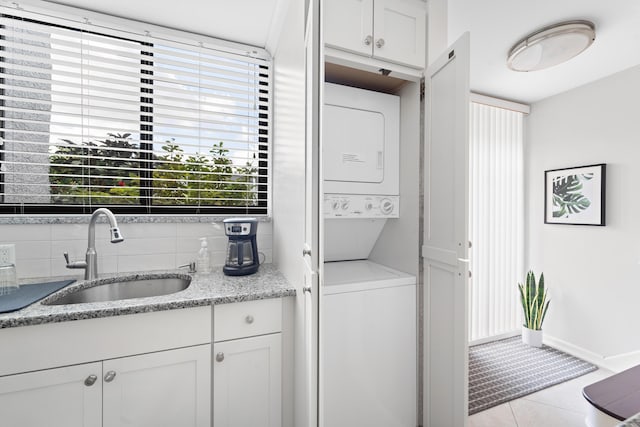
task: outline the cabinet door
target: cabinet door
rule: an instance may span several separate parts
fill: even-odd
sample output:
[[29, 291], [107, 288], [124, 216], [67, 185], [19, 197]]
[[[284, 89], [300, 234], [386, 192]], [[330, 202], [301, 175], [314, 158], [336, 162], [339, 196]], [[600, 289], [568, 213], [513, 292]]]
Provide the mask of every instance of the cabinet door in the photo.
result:
[[304, 217], [304, 244], [300, 252], [302, 256], [303, 281], [302, 298], [296, 298], [296, 325], [301, 326], [296, 330], [295, 343], [295, 380], [294, 415], [296, 427], [318, 427], [318, 349], [319, 277], [319, 269], [322, 264], [321, 247], [320, 239], [323, 234], [322, 223], [320, 219], [322, 194], [321, 185], [323, 179], [320, 164], [321, 114], [324, 103], [322, 90], [324, 79], [323, 33], [320, 29], [322, 0], [309, 0], [309, 5], [305, 38], [305, 102], [306, 106], [305, 135], [305, 194]]
[[323, 2], [324, 10], [323, 14], [324, 24], [324, 40], [327, 45], [341, 49], [365, 55], [371, 56], [372, 52], [373, 32], [373, 0], [326, 0]]
[[468, 401], [468, 259], [468, 189], [469, 57], [469, 33], [465, 34], [429, 67], [426, 79], [426, 140], [424, 166], [426, 171], [424, 189], [425, 193], [424, 234], [422, 253], [424, 260], [424, 385], [423, 426], [428, 427], [467, 425]]
[[420, 68], [425, 67], [426, 34], [426, 11], [422, 5], [414, 2], [403, 0], [375, 0], [374, 17], [374, 27], [373, 56], [379, 59]]
[[274, 334], [222, 342], [214, 344], [214, 388], [213, 410], [214, 416], [214, 427], [281, 427], [281, 334]]
[[211, 380], [210, 359], [210, 345], [203, 345], [103, 361], [104, 427], [137, 426], [170, 427], [210, 427], [210, 388]]
[[4, 426], [19, 427], [98, 427], [102, 425], [101, 413], [102, 407], [101, 362], [86, 364], [8, 376], [0, 378], [0, 424]]

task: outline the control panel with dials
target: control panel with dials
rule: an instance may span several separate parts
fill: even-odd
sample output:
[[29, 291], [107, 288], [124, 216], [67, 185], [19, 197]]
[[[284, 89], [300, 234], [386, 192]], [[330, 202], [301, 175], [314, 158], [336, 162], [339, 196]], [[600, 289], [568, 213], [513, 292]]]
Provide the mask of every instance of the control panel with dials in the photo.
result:
[[324, 194], [324, 218], [399, 218], [399, 196], [371, 195], [335, 194]]

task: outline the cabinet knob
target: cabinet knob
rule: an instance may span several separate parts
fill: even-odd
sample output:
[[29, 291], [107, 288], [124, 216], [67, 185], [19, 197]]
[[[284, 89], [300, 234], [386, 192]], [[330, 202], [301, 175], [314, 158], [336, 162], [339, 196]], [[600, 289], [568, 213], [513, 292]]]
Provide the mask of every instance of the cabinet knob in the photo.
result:
[[97, 380], [97, 376], [95, 375], [90, 375], [85, 379], [84, 384], [87, 386], [92, 386]]
[[254, 322], [254, 317], [251, 315], [247, 315], [245, 318], [246, 323], [251, 324]]
[[311, 249], [307, 248], [304, 248], [302, 252], [303, 256], [311, 256], [312, 252], [311, 253]]
[[218, 362], [222, 362], [224, 360], [224, 356], [225, 357], [223, 352], [220, 352], [216, 354], [216, 361]]
[[378, 48], [382, 48], [385, 44], [385, 43], [384, 39], [381, 38], [376, 41], [376, 47]]
[[367, 46], [371, 45], [372, 41], [373, 40], [371, 35], [368, 35], [364, 40], [364, 44]]
[[116, 372], [114, 371], [109, 371], [105, 374], [104, 379], [105, 382], [109, 382], [113, 381], [116, 376]]

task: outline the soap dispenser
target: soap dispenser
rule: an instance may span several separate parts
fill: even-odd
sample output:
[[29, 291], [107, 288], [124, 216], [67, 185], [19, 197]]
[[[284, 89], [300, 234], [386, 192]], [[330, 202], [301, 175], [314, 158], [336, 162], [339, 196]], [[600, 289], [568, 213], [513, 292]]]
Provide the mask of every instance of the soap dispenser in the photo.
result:
[[207, 239], [206, 237], [200, 238], [201, 244], [200, 250], [199, 250], [197, 258], [197, 271], [201, 273], [210, 273], [210, 258]]

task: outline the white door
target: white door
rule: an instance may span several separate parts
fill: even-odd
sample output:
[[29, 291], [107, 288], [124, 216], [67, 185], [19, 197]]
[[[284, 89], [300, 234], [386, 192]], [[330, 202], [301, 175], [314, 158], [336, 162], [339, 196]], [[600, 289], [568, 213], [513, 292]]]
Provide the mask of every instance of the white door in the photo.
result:
[[412, 2], [401, 0], [375, 0], [374, 17], [374, 27], [373, 56], [377, 58], [420, 68], [424, 67], [426, 47], [426, 10]]
[[214, 381], [213, 403], [214, 427], [281, 427], [282, 421], [281, 412], [281, 333], [214, 343], [213, 377]]
[[466, 425], [468, 410], [468, 326], [467, 318], [468, 290], [468, 138], [469, 78], [469, 37], [468, 32], [452, 46], [427, 70], [426, 91], [425, 203], [424, 244], [422, 250], [424, 261], [425, 308], [424, 319], [424, 415], [423, 426], [428, 427], [461, 427]]
[[209, 344], [103, 361], [103, 371], [104, 427], [139, 426], [170, 427], [210, 427], [211, 401], [211, 346]]
[[305, 61], [306, 98], [305, 179], [305, 224], [304, 245], [302, 249], [302, 258], [304, 273], [303, 301], [305, 314], [303, 325], [305, 343], [302, 357], [296, 356], [297, 362], [304, 366], [296, 366], [296, 372], [304, 372], [304, 378], [297, 382], [299, 386], [296, 396], [295, 422], [297, 427], [316, 427], [318, 423], [318, 347], [319, 279], [320, 251], [320, 214], [321, 210], [320, 197], [321, 170], [319, 142], [321, 120], [320, 116], [322, 103], [321, 94], [321, 86], [324, 79], [323, 68], [320, 10], [321, 0], [309, 0], [306, 28], [305, 43], [306, 54]]
[[329, 46], [353, 52], [364, 55], [371, 56], [372, 52], [373, 30], [373, 0], [324, 0], [323, 5], [324, 9], [323, 13], [325, 25], [324, 41]]
[[102, 427], [102, 382], [101, 378], [102, 366], [100, 362], [92, 363], [8, 376], [0, 378], [0, 425], [15, 427]]

